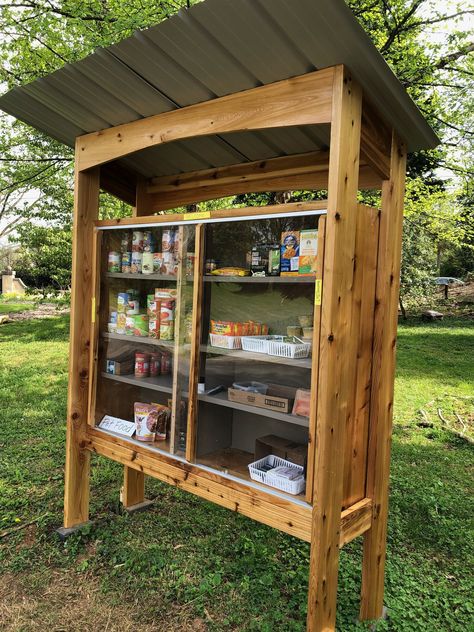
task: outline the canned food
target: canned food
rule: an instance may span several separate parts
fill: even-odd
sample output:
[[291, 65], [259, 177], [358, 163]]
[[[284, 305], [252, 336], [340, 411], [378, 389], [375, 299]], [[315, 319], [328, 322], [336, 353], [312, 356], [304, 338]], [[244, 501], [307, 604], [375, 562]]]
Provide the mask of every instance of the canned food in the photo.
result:
[[122, 233], [121, 244], [121, 252], [123, 253], [130, 252], [132, 249], [132, 237], [131, 233], [129, 231]]
[[120, 313], [125, 313], [128, 306], [129, 301], [130, 297], [128, 293], [119, 293], [117, 299], [117, 312]]
[[117, 323], [117, 311], [112, 311], [110, 314], [110, 323]]
[[132, 251], [131, 269], [131, 273], [135, 274], [143, 272], [142, 271], [142, 267], [143, 253], [141, 252], [134, 251], [133, 253]]
[[154, 237], [152, 232], [148, 230], [143, 232], [143, 251], [146, 252], [150, 252], [150, 253], [154, 251]]
[[148, 377], [150, 373], [150, 354], [141, 352], [136, 352], [135, 355], [135, 370], [134, 370], [136, 378], [141, 378]]
[[164, 229], [162, 235], [162, 250], [163, 254], [167, 252], [173, 252], [174, 244], [174, 231], [169, 229]]
[[152, 274], [153, 272], [153, 253], [151, 252], [145, 252], [143, 253], [142, 262], [142, 274]]
[[163, 270], [164, 274], [169, 275], [176, 275], [177, 271], [177, 262], [175, 256], [173, 252], [163, 252]]
[[174, 339], [174, 322], [172, 321], [166, 322], [160, 321], [160, 339], [170, 341]]
[[172, 363], [171, 358], [171, 354], [168, 352], [162, 352], [161, 355], [161, 374], [163, 375], [170, 374], [171, 372], [171, 367]]
[[186, 276], [192, 276], [194, 272], [195, 260], [195, 253], [187, 253], [186, 258]]
[[175, 307], [175, 301], [170, 299], [170, 300], [161, 300], [160, 319], [161, 323], [169, 323], [174, 321]]
[[205, 273], [208, 274], [209, 274], [217, 268], [217, 266], [216, 261], [212, 259], [208, 259], [207, 261], [206, 259], [205, 269]]
[[119, 312], [117, 315], [116, 333], [118, 334], [122, 334], [122, 335], [126, 333], [126, 314], [123, 312]]
[[137, 252], [143, 252], [143, 247], [144, 235], [142, 231], [133, 231], [132, 240], [132, 251]]
[[115, 251], [111, 251], [108, 255], [108, 272], [113, 273], [121, 273], [121, 257], [120, 253]]
[[131, 299], [128, 303], [128, 307], [125, 314], [130, 315], [139, 314], [139, 308], [140, 310], [139, 301], [135, 299]]
[[157, 353], [150, 353], [149, 365], [149, 369], [150, 377], [155, 377], [159, 375], [160, 375], [161, 359], [160, 353], [156, 352]]
[[131, 273], [132, 254], [133, 253], [128, 251], [122, 253], [122, 273]]
[[127, 315], [126, 318], [126, 322], [125, 331], [126, 335], [130, 335], [130, 336], [134, 335], [134, 327], [135, 325], [134, 320], [134, 316], [132, 315]]
[[140, 337], [148, 337], [148, 333], [149, 323], [148, 316], [145, 314], [137, 314], [130, 317], [133, 318], [133, 335]]
[[163, 272], [163, 255], [160, 251], [160, 253], [153, 253], [153, 271], [158, 274]]
[[160, 338], [160, 320], [155, 318], [150, 318], [149, 321], [149, 337], [157, 339]]

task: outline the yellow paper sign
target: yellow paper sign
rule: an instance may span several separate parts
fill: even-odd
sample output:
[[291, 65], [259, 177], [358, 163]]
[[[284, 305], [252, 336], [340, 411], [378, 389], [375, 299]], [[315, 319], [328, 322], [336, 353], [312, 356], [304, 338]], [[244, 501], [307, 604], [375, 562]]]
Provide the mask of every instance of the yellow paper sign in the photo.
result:
[[199, 212], [187, 213], [183, 215], [183, 219], [189, 221], [205, 219], [210, 219], [211, 215], [210, 211], [203, 211]]
[[92, 310], [91, 319], [93, 325], [95, 323], [96, 311], [96, 301], [95, 297], [96, 296], [92, 297], [91, 306]]
[[315, 296], [314, 303], [316, 306], [320, 306], [322, 301], [322, 280], [318, 278], [315, 282]]

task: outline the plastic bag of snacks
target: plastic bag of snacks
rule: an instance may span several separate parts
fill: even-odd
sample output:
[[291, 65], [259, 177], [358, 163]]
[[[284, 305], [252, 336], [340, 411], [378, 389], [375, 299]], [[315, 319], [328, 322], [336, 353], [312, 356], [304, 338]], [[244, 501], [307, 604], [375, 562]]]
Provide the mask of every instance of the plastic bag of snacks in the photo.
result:
[[145, 442], [151, 442], [155, 439], [156, 429], [158, 418], [158, 410], [156, 406], [157, 405], [138, 402], [134, 403], [134, 415], [136, 427], [136, 439]]
[[162, 441], [166, 440], [167, 434], [168, 425], [170, 421], [171, 417], [171, 410], [168, 406], [161, 404], [153, 403], [157, 410], [157, 421], [156, 428], [155, 441]]

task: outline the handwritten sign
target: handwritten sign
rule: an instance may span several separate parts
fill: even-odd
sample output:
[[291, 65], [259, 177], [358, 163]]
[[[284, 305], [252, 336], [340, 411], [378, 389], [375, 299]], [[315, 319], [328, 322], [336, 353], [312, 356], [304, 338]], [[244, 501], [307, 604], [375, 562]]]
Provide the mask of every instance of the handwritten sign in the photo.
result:
[[119, 434], [131, 437], [134, 433], [136, 429], [135, 423], [125, 420], [107, 415], [105, 415], [99, 424], [99, 428], [103, 429]]
[[187, 213], [183, 215], [183, 220], [192, 221], [206, 219], [210, 219], [211, 215], [210, 211], [200, 211], [202, 212], [197, 212]]

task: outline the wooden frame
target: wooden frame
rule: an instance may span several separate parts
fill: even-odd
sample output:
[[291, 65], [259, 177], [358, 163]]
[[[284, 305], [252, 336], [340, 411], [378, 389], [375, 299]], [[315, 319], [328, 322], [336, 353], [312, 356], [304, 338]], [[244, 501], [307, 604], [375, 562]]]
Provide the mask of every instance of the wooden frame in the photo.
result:
[[[365, 99], [361, 89], [342, 65], [298, 77], [79, 137], [76, 144], [76, 172], [71, 333], [64, 526], [71, 527], [88, 521], [90, 453], [97, 453], [124, 464], [124, 505], [129, 506], [143, 501], [145, 474], [155, 477], [311, 543], [307, 630], [314, 632], [335, 629], [337, 583], [340, 547], [364, 533], [361, 619], [381, 617], [382, 609], [388, 493], [389, 444], [391, 429], [399, 273], [406, 151], [396, 134]], [[86, 423], [94, 396], [95, 317], [98, 307], [94, 302], [97, 280], [93, 273], [94, 227], [153, 225], [164, 220], [152, 212], [233, 193], [293, 188], [328, 189], [328, 202], [290, 204], [264, 209], [272, 213], [288, 213], [328, 207], [319, 282], [323, 283], [321, 307], [315, 310], [315, 353], [313, 357], [313, 399], [311, 403], [309, 476], [306, 502], [295, 502], [255, 486], [241, 483], [194, 464], [195, 456], [192, 419], [197, 402], [190, 398], [188, 428], [191, 437], [184, 460], [151, 450], [135, 442], [107, 435]], [[113, 162], [136, 151], [192, 136], [325, 123], [331, 124], [330, 152], [315, 152], [148, 180], [128, 172]], [[98, 220], [99, 185], [134, 206], [134, 216], [125, 220]], [[365, 187], [383, 190], [381, 214], [357, 204], [357, 190]], [[228, 217], [260, 215], [261, 208], [212, 211], [204, 222]], [[199, 306], [202, 291], [199, 268], [195, 277], [193, 303]], [[193, 363], [199, 346], [198, 312], [193, 323]], [[196, 390], [196, 365], [191, 364], [190, 394]], [[186, 223], [188, 216], [166, 215], [167, 222]], [[202, 245], [203, 229], [197, 226], [197, 242]]]

